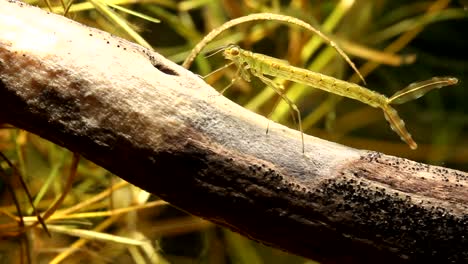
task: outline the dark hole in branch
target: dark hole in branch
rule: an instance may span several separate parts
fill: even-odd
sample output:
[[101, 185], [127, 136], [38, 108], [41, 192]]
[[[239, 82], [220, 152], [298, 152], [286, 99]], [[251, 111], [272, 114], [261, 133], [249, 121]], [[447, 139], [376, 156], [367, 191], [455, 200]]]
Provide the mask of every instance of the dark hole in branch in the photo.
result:
[[169, 75], [173, 75], [178, 76], [178, 73], [172, 69], [167, 67], [166, 65], [162, 64], [153, 64], [153, 66], [162, 72]]

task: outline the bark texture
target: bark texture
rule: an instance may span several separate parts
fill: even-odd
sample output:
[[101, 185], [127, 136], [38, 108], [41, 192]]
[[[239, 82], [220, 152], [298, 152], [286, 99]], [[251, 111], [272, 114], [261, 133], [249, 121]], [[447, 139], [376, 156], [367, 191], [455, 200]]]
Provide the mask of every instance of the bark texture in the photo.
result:
[[0, 119], [37, 134], [80, 154], [130, 182], [160, 197], [183, 210], [222, 225], [263, 243], [327, 263], [394, 263], [434, 261], [460, 263], [468, 263], [468, 174], [460, 171], [417, 163], [412, 161], [379, 153], [353, 149], [309, 136], [305, 138], [306, 153], [302, 154], [300, 134], [281, 125], [271, 124], [269, 135], [264, 135], [267, 119], [246, 110], [221, 96], [197, 76], [153, 52], [111, 35], [13, 0], [0, 0]]

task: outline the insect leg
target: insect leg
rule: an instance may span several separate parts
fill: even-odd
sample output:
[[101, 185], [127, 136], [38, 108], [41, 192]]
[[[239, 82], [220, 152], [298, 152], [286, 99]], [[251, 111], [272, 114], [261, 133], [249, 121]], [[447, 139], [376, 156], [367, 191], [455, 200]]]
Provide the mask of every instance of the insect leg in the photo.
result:
[[235, 63], [237, 67], [238, 67], [234, 78], [230, 81], [232, 82], [219, 93], [222, 94], [236, 82], [240, 75], [245, 81], [250, 82], [250, 76], [248, 72], [249, 65], [242, 65], [239, 63], [234, 61], [229, 64]]
[[[268, 121], [266, 133], [267, 135], [269, 131], [269, 126], [271, 118], [272, 115], [274, 111], [277, 108], [278, 104], [284, 99], [281, 97], [279, 97], [276, 101], [270, 112], [267, 117], [268, 119]], [[296, 125], [298, 121], [296, 119], [295, 113], [290, 111], [291, 117], [291, 118], [293, 121], [294, 125]], [[279, 89], [284, 92], [284, 86], [281, 84], [279, 83], [275, 83], [277, 84]]]
[[220, 92], [220, 94], [222, 94], [229, 88], [234, 84], [239, 77], [240, 75], [241, 69], [239, 66], [235, 74], [234, 78], [232, 78], [230, 83], [224, 88]]
[[233, 62], [231, 62], [227, 64], [222, 67], [221, 67], [217, 69], [202, 77], [204, 79], [205, 79], [210, 76], [229, 67], [235, 63]]
[[281, 87], [278, 86], [278, 84], [264, 76], [265, 75], [254, 72], [251, 72], [257, 77], [268, 86], [272, 88], [275, 92], [279, 94], [284, 101], [296, 112], [298, 120], [299, 128], [301, 134], [302, 144], [302, 152], [305, 153], [304, 139], [304, 135], [302, 127], [301, 119], [301, 115], [299, 110], [294, 102], [293, 102], [288, 98], [286, 96], [283, 92]]

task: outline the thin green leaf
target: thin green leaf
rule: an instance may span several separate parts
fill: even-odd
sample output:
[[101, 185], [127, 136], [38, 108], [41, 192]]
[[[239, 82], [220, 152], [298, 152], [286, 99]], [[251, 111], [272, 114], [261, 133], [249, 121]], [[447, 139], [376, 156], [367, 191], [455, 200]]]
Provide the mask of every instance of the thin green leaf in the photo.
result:
[[118, 5], [110, 4], [112, 3], [107, 3], [107, 5], [111, 7], [121, 11], [129, 14], [140, 18], [154, 23], [158, 23], [162, 22], [160, 20], [150, 16], [148, 16], [139, 12], [136, 12], [132, 10], [122, 7]]
[[65, 234], [82, 238], [89, 239], [99, 240], [118, 243], [129, 245], [141, 246], [145, 244], [145, 241], [142, 241], [124, 237], [109, 234], [88, 230], [73, 228], [62, 226], [52, 225], [48, 225], [49, 231]]
[[147, 48], [152, 49], [151, 45], [138, 33], [128, 24], [126, 20], [109, 8], [106, 3], [103, 2], [98, 0], [89, 0], [96, 8], [100, 13], [111, 21], [118, 25], [120, 27], [132, 38], [139, 44]]

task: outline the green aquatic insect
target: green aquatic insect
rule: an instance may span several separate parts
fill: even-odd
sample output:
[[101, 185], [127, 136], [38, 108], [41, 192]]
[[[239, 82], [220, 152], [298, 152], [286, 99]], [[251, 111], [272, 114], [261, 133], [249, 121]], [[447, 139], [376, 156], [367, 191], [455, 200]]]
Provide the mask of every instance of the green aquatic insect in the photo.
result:
[[292, 66], [286, 61], [275, 58], [265, 55], [244, 50], [234, 44], [232, 44], [223, 49], [223, 55], [226, 59], [232, 61], [223, 68], [235, 64], [238, 68], [236, 76], [228, 87], [240, 76], [250, 82], [250, 74], [257, 77], [268, 86], [275, 90], [297, 115], [300, 130], [302, 139], [302, 150], [305, 151], [303, 134], [300, 111], [294, 103], [284, 95], [282, 86], [265, 76], [277, 77], [283, 79], [292, 81], [303, 84], [339, 95], [357, 100], [376, 108], [381, 108], [387, 121], [389, 122], [391, 127], [410, 148], [414, 150], [417, 146], [410, 133], [406, 130], [404, 121], [399, 116], [397, 112], [391, 105], [404, 103], [408, 101], [416, 99], [433, 89], [440, 88], [458, 83], [458, 79], [453, 77], [434, 77], [428, 80], [414, 83], [399, 91], [389, 98], [384, 95], [361, 86], [357, 84], [344, 81], [325, 75], [301, 68]]

